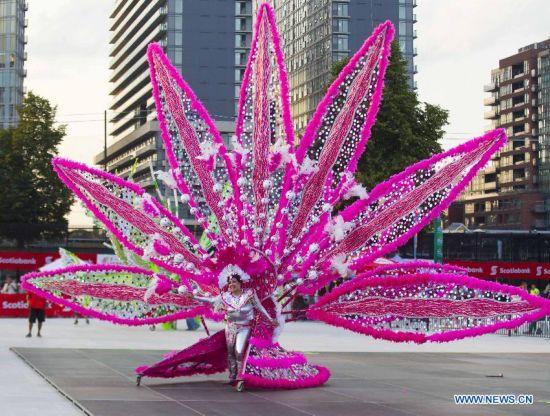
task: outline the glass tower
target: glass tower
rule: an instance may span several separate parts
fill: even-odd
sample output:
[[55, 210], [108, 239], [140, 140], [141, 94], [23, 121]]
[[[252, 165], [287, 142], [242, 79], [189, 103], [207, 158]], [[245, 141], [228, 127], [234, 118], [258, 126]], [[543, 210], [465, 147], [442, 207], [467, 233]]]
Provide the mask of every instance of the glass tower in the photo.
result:
[[8, 128], [17, 125], [19, 119], [17, 111], [17, 107], [22, 104], [24, 92], [23, 83], [26, 73], [24, 66], [24, 62], [26, 59], [25, 46], [26, 42], [25, 31], [26, 24], [25, 13], [28, 7], [26, 1], [22, 0], [0, 0], [0, 120], [1, 128]]
[[[396, 37], [406, 60], [410, 87], [415, 88], [414, 76], [416, 69], [413, 61], [417, 50], [413, 47], [416, 31], [412, 28], [417, 19], [413, 11], [417, 0], [398, 0], [376, 1], [352, 0], [270, 0], [276, 12], [278, 26], [282, 39], [290, 86], [290, 96], [293, 119], [296, 131], [300, 132], [304, 129], [325, 92], [329, 82], [332, 64], [355, 53], [370, 35], [375, 27], [386, 20], [391, 20], [396, 29]], [[262, 2], [257, 0], [255, 6]]]
[[[112, 102], [107, 114], [109, 119], [111, 143], [104, 151], [94, 157], [94, 163], [103, 166], [108, 171], [126, 178], [131, 174], [134, 181], [150, 192], [155, 192], [151, 170], [167, 171], [169, 167], [165, 155], [156, 113], [146, 54], [147, 46], [154, 41], [160, 43], [172, 63], [190, 86], [207, 109], [227, 144], [234, 131], [236, 105], [252, 37], [252, 0], [225, 1], [171, 0], [116, 0], [110, 17], [111, 45], [110, 77]], [[184, 221], [192, 230], [195, 223], [188, 212], [183, 212]], [[173, 193], [159, 184], [164, 198], [174, 200]]]

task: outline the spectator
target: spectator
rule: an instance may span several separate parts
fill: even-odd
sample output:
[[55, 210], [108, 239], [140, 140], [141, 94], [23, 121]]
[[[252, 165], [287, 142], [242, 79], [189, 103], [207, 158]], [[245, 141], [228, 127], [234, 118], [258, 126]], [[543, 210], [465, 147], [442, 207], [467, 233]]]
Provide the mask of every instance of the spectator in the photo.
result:
[[12, 276], [8, 276], [4, 285], [1, 291], [2, 294], [17, 294], [18, 292], [18, 285], [14, 278]]
[[[529, 334], [531, 335], [534, 333], [538, 335], [540, 330], [541, 329], [537, 329], [537, 323], [540, 321], [534, 321], [530, 323], [529, 328]], [[538, 296], [540, 295], [540, 291], [536, 285], [535, 284], [531, 284], [529, 292], [530, 295]]]
[[187, 330], [190, 331], [194, 331], [198, 329], [199, 327], [200, 326], [195, 317], [191, 318], [186, 318]]
[[547, 284], [542, 294], [542, 296], [548, 299], [550, 299], [550, 284]]
[[45, 320], [46, 300], [34, 294], [29, 292], [27, 295], [27, 299], [29, 310], [29, 331], [26, 337], [28, 338], [32, 337], [32, 332], [33, 324], [38, 320], [37, 329], [37, 337], [41, 337], [41, 333], [42, 325]]

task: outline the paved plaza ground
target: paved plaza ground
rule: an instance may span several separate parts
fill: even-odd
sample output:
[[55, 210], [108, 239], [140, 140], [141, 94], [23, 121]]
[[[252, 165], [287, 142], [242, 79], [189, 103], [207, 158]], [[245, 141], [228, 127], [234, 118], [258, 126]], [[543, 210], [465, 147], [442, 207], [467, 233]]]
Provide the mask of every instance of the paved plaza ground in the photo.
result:
[[[43, 338], [25, 338], [26, 319], [0, 319], [0, 415], [75, 416], [85, 414], [80, 408], [94, 415], [108, 416], [123, 415], [263, 415], [439, 415], [550, 415], [550, 339], [492, 335], [446, 344], [408, 345], [379, 341], [313, 322], [301, 322], [288, 325], [281, 339], [282, 346], [306, 352], [310, 360], [329, 367], [334, 375], [325, 387], [295, 391], [266, 391], [258, 390], [237, 393], [223, 383], [223, 375], [172, 380], [144, 380], [140, 388], [134, 385], [133, 367], [156, 361], [164, 351], [182, 348], [204, 336], [204, 331], [186, 332], [184, 322], [177, 331], [150, 331], [146, 328], [130, 328], [94, 321], [89, 326], [82, 320], [75, 326], [70, 319], [51, 319], [45, 323]], [[535, 404], [528, 406], [456, 406], [452, 395], [461, 393], [484, 394], [534, 394]], [[486, 377], [501, 373], [503, 377]]]

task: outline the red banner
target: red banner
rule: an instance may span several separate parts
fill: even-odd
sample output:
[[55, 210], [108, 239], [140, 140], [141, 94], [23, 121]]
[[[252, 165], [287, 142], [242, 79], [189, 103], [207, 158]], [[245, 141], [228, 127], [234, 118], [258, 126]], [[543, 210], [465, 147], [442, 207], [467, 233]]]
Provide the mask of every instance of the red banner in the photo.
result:
[[487, 261], [485, 262], [475, 261], [447, 260], [446, 263], [456, 265], [467, 269], [471, 276], [487, 279], [523, 279], [550, 280], [550, 263], [526, 262], [509, 262]]
[[[45, 265], [52, 262], [60, 257], [58, 252], [42, 252], [38, 253], [28, 252], [0, 252], [0, 269], [23, 270], [30, 270], [28, 271], [36, 270]], [[79, 258], [85, 261], [95, 263], [97, 258], [97, 253], [75, 253]]]
[[[29, 313], [26, 296], [25, 294], [0, 294], [0, 317], [27, 317]], [[48, 302], [47, 301], [46, 314], [47, 317], [70, 317], [74, 314], [69, 308]]]

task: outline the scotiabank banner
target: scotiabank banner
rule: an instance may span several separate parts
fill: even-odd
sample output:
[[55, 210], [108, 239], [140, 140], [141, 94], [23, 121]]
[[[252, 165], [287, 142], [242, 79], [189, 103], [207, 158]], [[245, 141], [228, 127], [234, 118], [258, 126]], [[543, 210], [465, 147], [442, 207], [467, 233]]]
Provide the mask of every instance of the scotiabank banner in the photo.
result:
[[485, 262], [449, 260], [445, 263], [456, 265], [467, 269], [471, 276], [487, 279], [527, 279], [550, 280], [550, 263], [524, 262], [493, 262], [489, 261]]
[[[52, 262], [60, 257], [58, 252], [42, 252], [38, 253], [26, 252], [0, 252], [0, 269], [23, 270], [35, 270], [47, 264]], [[97, 253], [74, 253], [81, 259], [88, 262], [96, 263], [97, 257]]]
[[[27, 317], [29, 313], [26, 296], [25, 294], [0, 294], [0, 317]], [[73, 313], [69, 308], [48, 302], [47, 301], [46, 314], [47, 317], [69, 317], [73, 315]]]

